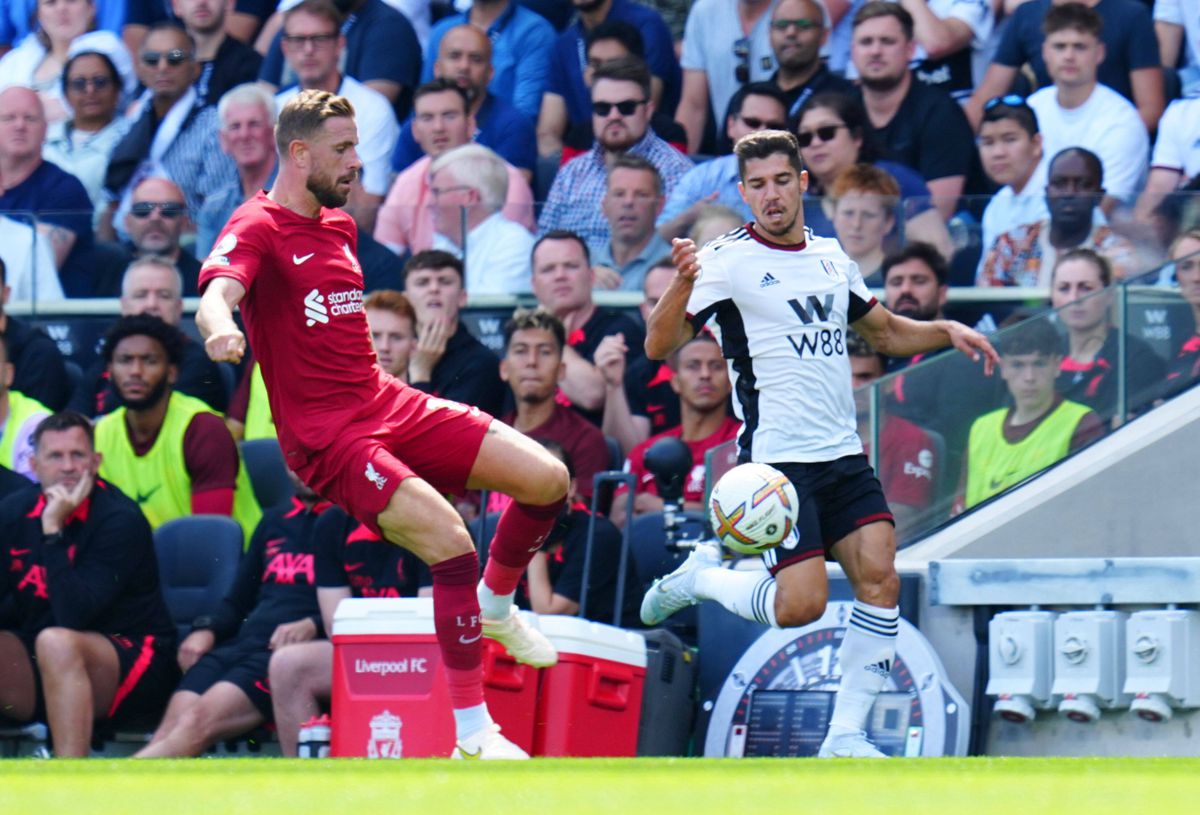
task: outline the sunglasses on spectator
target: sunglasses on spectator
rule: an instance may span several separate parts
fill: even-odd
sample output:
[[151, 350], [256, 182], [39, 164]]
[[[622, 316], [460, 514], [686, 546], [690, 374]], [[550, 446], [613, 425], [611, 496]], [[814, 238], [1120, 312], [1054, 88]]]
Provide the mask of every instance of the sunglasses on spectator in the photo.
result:
[[147, 201], [132, 203], [130, 213], [135, 217], [141, 219], [149, 218], [156, 208], [164, 219], [174, 219], [183, 215], [187, 208], [184, 204], [176, 202], [154, 202]]
[[778, 130], [786, 130], [786, 123], [770, 120], [765, 120], [754, 117], [746, 116], [740, 116], [741, 121], [753, 130], [765, 129]]
[[784, 31], [793, 26], [800, 31], [805, 31], [815, 29], [822, 27], [821, 22], [803, 18], [797, 19], [777, 19], [772, 21], [770, 25], [774, 29], [778, 31]]
[[85, 92], [90, 87], [98, 91], [104, 90], [110, 87], [114, 84], [111, 78], [104, 76], [99, 76], [95, 77], [81, 77], [67, 80], [67, 86], [69, 90], [81, 93]]
[[636, 111], [638, 107], [645, 103], [645, 100], [625, 100], [615, 103], [600, 101], [593, 101], [592, 108], [594, 114], [601, 117], [607, 117], [615, 107], [619, 114], [623, 116], [630, 116]]
[[735, 77], [737, 82], [743, 84], [749, 82], [750, 76], [750, 67], [749, 63], [750, 51], [750, 42], [748, 38], [743, 38], [734, 42], [733, 47], [733, 54], [739, 61], [735, 68]]
[[844, 124], [828, 125], [818, 127], [811, 131], [801, 131], [796, 134], [798, 143], [801, 148], [806, 148], [812, 145], [815, 140], [823, 142], [829, 142], [835, 137], [838, 129], [849, 128]]
[[1009, 94], [1007, 95], [994, 97], [985, 103], [984, 110], [989, 111], [1001, 104], [1014, 107], [1028, 107], [1024, 97], [1016, 94]]
[[336, 33], [328, 33], [319, 35], [303, 36], [299, 35], [295, 36], [285, 34], [281, 39], [289, 44], [298, 48], [302, 49], [307, 45], [311, 45], [315, 48], [319, 48], [327, 46], [333, 43], [340, 36]]
[[143, 63], [150, 67], [157, 67], [164, 58], [168, 65], [174, 67], [179, 65], [187, 61], [191, 58], [191, 54], [181, 49], [172, 49], [164, 53], [152, 51], [142, 52], [140, 56]]

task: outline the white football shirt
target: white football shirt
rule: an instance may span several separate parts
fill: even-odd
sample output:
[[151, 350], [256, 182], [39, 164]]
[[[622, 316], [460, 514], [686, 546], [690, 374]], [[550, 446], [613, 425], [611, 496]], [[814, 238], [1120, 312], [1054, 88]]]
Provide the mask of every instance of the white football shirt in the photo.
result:
[[757, 233], [751, 223], [706, 243], [698, 254], [701, 271], [688, 302], [688, 312], [697, 330], [712, 318], [727, 361], [735, 399], [735, 412], [744, 424], [738, 438], [742, 456], [762, 463], [821, 462], [861, 453], [845, 337], [849, 324], [861, 318], [877, 303], [865, 285], [856, 264], [842, 250], [837, 240], [817, 237], [806, 229], [806, 241], [794, 246], [775, 245]]

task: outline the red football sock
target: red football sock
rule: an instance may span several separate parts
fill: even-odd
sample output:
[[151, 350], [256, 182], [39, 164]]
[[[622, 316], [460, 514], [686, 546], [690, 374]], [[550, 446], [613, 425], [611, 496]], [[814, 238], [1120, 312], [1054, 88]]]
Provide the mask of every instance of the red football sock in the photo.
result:
[[432, 574], [435, 627], [445, 669], [452, 707], [456, 709], [472, 707], [483, 703], [482, 678], [482, 635], [479, 606], [476, 591], [479, 568], [477, 554], [472, 552], [434, 564], [429, 568]]
[[495, 535], [490, 545], [483, 578], [485, 586], [498, 596], [509, 595], [515, 591], [520, 579], [533, 556], [552, 529], [565, 502], [565, 498], [546, 505], [522, 504], [514, 501], [503, 511], [497, 525]]

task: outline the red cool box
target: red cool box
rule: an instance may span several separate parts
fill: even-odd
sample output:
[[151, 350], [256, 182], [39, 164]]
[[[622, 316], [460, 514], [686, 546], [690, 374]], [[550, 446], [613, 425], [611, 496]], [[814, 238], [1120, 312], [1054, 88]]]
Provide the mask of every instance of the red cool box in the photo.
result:
[[[343, 600], [337, 608], [333, 625], [334, 663], [333, 667], [331, 755], [340, 757], [400, 758], [405, 757], [447, 757], [454, 747], [454, 722], [435, 631], [432, 598], [368, 598]], [[484, 640], [484, 691], [489, 710], [508, 738], [529, 752], [533, 746], [538, 671], [513, 661], [500, 645]]]
[[645, 640], [641, 635], [610, 626], [573, 617], [539, 616], [538, 626], [559, 651], [558, 664], [542, 671], [533, 754], [541, 756], [635, 756], [637, 749], [639, 723], [647, 661]]

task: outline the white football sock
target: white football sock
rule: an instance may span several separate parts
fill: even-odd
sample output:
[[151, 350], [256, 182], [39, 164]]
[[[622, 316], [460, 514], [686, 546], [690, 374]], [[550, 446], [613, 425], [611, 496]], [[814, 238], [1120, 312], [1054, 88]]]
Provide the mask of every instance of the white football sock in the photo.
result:
[[830, 734], [863, 731], [871, 708], [890, 672], [895, 654], [899, 614], [898, 608], [879, 608], [855, 599], [852, 612], [838, 656], [841, 673], [841, 679], [831, 720]]
[[490, 726], [493, 721], [488, 711], [486, 704], [482, 704], [471, 707], [453, 710], [456, 728], [456, 738], [460, 740], [472, 735]]
[[499, 621], [505, 620], [508, 616], [513, 603], [514, 594], [498, 595], [485, 585], [484, 581], [480, 580], [477, 589], [477, 594], [482, 616], [488, 620]]
[[741, 571], [715, 567], [701, 570], [695, 576], [694, 593], [698, 599], [706, 599], [718, 602], [735, 615], [778, 628], [774, 608], [777, 586], [774, 577], [759, 571]]

